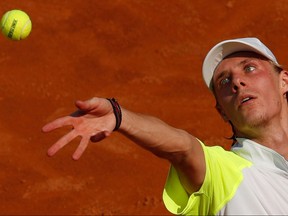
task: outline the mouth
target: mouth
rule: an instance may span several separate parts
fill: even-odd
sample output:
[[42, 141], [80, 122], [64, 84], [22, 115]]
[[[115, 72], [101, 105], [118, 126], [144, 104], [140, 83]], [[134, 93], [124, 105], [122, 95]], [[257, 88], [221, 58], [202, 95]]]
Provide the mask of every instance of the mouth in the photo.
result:
[[241, 100], [241, 104], [245, 103], [252, 99], [252, 97], [245, 97], [245, 98]]
[[240, 108], [241, 106], [250, 102], [255, 99], [255, 97], [250, 95], [243, 95], [239, 97], [239, 104], [238, 102], [239, 106]]

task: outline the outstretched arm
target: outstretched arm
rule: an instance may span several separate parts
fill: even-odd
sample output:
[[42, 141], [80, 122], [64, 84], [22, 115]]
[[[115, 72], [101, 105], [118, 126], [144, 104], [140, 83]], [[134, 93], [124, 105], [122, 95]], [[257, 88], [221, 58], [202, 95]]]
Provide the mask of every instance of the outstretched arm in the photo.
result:
[[[169, 160], [176, 169], [184, 186], [188, 192], [192, 193], [200, 188], [204, 179], [205, 173], [205, 163], [204, 154], [201, 145], [195, 137], [182, 130], [172, 127], [159, 119], [154, 117], [132, 112], [122, 108], [122, 121], [118, 131], [142, 147], [150, 151], [160, 157]], [[42, 130], [48, 132], [61, 127], [68, 126], [72, 126], [72, 130], [65, 135], [52, 145], [48, 151], [48, 155], [52, 156], [76, 137], [81, 136], [80, 144], [73, 155], [73, 159], [79, 159], [87, 147], [90, 141], [97, 142], [110, 135], [115, 127], [115, 116], [111, 104], [107, 99], [99, 98], [93, 98], [86, 101], [76, 101], [76, 105], [79, 110], [72, 115], [60, 118], [53, 121], [44, 126]]]

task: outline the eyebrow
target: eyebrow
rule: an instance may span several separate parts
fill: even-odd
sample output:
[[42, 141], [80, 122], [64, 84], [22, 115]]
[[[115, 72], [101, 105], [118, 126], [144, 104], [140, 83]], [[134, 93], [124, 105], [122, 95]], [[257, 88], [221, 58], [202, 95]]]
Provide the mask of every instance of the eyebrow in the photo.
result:
[[250, 62], [252, 62], [256, 60], [257, 61], [260, 59], [256, 58], [252, 58], [254, 57], [250, 58], [252, 57], [245, 59], [236, 65], [238, 66], [238, 67], [246, 64]]

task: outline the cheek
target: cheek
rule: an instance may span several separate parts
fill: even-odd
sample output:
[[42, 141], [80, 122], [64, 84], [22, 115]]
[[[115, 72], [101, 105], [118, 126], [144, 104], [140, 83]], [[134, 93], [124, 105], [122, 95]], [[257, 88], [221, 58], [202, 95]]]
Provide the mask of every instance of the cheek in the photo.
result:
[[263, 84], [261, 85], [257, 85], [260, 92], [262, 92], [264, 99], [268, 101], [278, 101], [280, 98], [282, 94], [281, 90], [278, 83], [274, 83], [270, 81], [271, 82], [263, 82]]
[[217, 100], [217, 102], [219, 105], [221, 112], [222, 117], [224, 114], [227, 118], [231, 118], [230, 117], [234, 109], [233, 108], [233, 104], [232, 100], [233, 100], [231, 96], [230, 97], [226, 96], [227, 97], [222, 97], [222, 98]]
[[225, 107], [232, 102], [233, 98], [233, 94], [232, 93], [227, 90], [229, 89], [223, 89], [221, 90], [215, 91], [214, 95], [216, 100], [219, 104], [220, 105], [222, 106], [220, 107]]
[[249, 83], [253, 86], [256, 86], [261, 89], [264, 88], [268, 90], [269, 89], [273, 90], [275, 89], [279, 91], [279, 77], [274, 71], [270, 71], [266, 73], [265, 72], [259, 73], [257, 73], [257, 76], [253, 76], [253, 78], [252, 83]]
[[230, 90], [231, 89], [225, 88], [221, 89], [214, 90], [214, 95], [216, 99], [216, 101], [218, 101], [220, 103], [227, 101], [229, 101], [231, 97], [232, 94]]

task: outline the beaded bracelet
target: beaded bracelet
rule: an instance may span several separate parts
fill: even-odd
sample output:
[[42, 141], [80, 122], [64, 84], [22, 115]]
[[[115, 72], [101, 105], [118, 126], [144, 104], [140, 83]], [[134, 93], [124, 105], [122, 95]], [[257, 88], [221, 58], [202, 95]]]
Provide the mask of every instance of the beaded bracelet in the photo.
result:
[[116, 119], [116, 123], [115, 127], [113, 131], [114, 131], [118, 130], [121, 124], [122, 120], [122, 114], [120, 106], [116, 100], [115, 98], [107, 98], [107, 99], [111, 104], [112, 105], [114, 114]]

